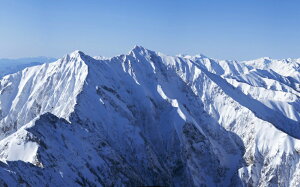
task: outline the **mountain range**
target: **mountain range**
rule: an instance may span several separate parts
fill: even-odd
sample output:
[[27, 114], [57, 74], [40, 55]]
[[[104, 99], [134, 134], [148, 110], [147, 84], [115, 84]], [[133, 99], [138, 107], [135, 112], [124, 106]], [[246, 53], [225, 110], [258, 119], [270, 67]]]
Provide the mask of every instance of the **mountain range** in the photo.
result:
[[300, 186], [300, 59], [290, 59], [276, 60], [265, 57], [260, 59], [248, 61], [220, 60], [209, 58], [203, 55], [190, 56], [186, 55], [169, 56], [136, 45], [127, 55], [120, 55], [112, 58], [94, 57], [89, 56], [80, 51], [75, 51], [54, 62], [26, 68], [13, 74], [5, 75], [0, 82], [0, 186], [16, 186], [20, 185], [39, 186], [146, 186], [152, 185], [169, 186]]

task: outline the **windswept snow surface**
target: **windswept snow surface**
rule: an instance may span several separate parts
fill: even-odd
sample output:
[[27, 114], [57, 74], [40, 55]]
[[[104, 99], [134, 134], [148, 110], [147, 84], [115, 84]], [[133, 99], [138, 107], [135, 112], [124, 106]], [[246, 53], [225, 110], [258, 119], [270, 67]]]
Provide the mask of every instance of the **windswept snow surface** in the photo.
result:
[[203, 55], [190, 56], [186, 55], [169, 56], [137, 46], [127, 55], [122, 55], [111, 58], [91, 57], [78, 50], [53, 63], [27, 68], [17, 73], [6, 76], [0, 82], [0, 168], [0, 184], [40, 186], [46, 185], [57, 186], [123, 186], [156, 185], [175, 186], [300, 186], [300, 100], [300, 59], [273, 60], [268, 58], [242, 62], [211, 59]]

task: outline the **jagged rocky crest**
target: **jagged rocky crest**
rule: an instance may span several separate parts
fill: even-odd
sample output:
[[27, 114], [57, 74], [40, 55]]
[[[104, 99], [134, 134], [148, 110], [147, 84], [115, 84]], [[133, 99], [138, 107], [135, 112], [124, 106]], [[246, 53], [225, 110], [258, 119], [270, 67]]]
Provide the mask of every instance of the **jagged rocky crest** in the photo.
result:
[[0, 83], [0, 184], [16, 186], [22, 184], [33, 186], [49, 185], [58, 186], [128, 186], [151, 185], [178, 186], [270, 186], [274, 185], [285, 186], [300, 186], [300, 131], [299, 127], [300, 111], [300, 63], [299, 59], [274, 60], [267, 58], [244, 62], [215, 60], [202, 55], [191, 56], [183, 55], [172, 57], [137, 46], [127, 55], [122, 55], [111, 58], [97, 57], [93, 58], [77, 50], [53, 63], [27, 68], [17, 73], [5, 76]]

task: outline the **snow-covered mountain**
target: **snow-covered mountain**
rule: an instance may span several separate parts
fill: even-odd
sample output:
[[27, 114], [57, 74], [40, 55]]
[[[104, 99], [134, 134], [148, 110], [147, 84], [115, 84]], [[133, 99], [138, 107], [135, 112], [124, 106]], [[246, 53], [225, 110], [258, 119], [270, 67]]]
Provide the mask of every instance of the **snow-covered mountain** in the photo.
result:
[[274, 60], [267, 58], [244, 62], [215, 60], [202, 55], [192, 56], [183, 55], [169, 56], [137, 46], [127, 55], [122, 55], [111, 58], [93, 58], [79, 51], [69, 54], [53, 63], [27, 68], [22, 71], [4, 77], [0, 83], [0, 170], [0, 184], [13, 186], [21, 184], [33, 186], [120, 186], [156, 185], [177, 186], [300, 186], [300, 101], [300, 59]]
[[44, 64], [42, 63], [47, 63], [52, 62], [56, 60], [55, 58], [41, 57], [35, 57], [33, 58], [29, 58], [11, 59], [0, 59], [0, 78], [1, 78], [6, 75], [10, 74], [15, 73], [24, 69], [27, 67], [29, 67]]

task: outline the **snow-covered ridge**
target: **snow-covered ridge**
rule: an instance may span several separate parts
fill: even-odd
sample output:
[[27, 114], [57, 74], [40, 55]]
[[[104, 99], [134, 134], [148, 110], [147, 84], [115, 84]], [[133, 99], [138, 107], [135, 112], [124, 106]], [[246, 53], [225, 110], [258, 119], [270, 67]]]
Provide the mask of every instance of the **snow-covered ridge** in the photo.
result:
[[6, 75], [10, 74], [15, 73], [24, 69], [27, 67], [29, 67], [43, 64], [44, 63], [48, 63], [53, 62], [57, 59], [53, 58], [45, 57], [35, 57], [33, 58], [28, 58], [10, 59], [0, 59], [0, 76], [1, 78]]
[[16, 131], [17, 129], [26, 124], [36, 117], [46, 112], [50, 112], [60, 117], [68, 119], [69, 116], [73, 111], [77, 96], [80, 92], [84, 83], [88, 70], [86, 65], [80, 57], [81, 52], [76, 51], [55, 62], [38, 66], [27, 68], [20, 72], [10, 75], [5, 76], [0, 83], [0, 122], [1, 126], [0, 131], [0, 137], [2, 138]]
[[[202, 185], [237, 186], [243, 185], [264, 186], [275, 184], [283, 186], [299, 186], [300, 164], [299, 95], [300, 85], [299, 60], [288, 59], [280, 61], [267, 58], [244, 62], [217, 60], [201, 55], [192, 56], [182, 55], [174, 57], [152, 51], [136, 45], [127, 55], [122, 55], [111, 58], [93, 58], [78, 50], [53, 63], [25, 69], [21, 72], [4, 77], [0, 83], [1, 132], [0, 151], [0, 159], [7, 164], [0, 165], [0, 183], [13, 185], [20, 179], [30, 185], [44, 184], [63, 185], [99, 185], [103, 186], [122, 185], [134, 185], [198, 186]], [[29, 162], [36, 166], [24, 163]]]

